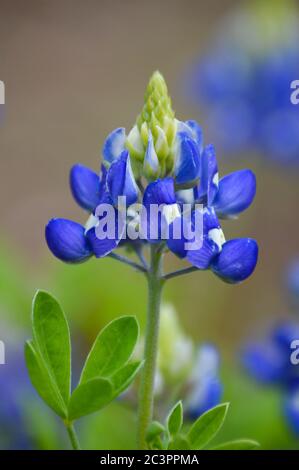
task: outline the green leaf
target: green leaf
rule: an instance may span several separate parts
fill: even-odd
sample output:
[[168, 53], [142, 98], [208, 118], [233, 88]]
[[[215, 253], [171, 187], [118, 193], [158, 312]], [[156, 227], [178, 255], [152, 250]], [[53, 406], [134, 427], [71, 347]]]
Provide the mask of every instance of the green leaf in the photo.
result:
[[49, 293], [42, 291], [38, 291], [33, 300], [32, 314], [33, 332], [34, 343], [48, 370], [50, 376], [56, 384], [65, 403], [67, 405], [70, 395], [71, 365], [71, 351], [69, 327], [64, 313], [56, 299], [52, 297]]
[[96, 339], [88, 356], [81, 375], [80, 384], [96, 377], [109, 377], [126, 363], [131, 356], [137, 341], [139, 332], [139, 328], [136, 318], [132, 316], [123, 316], [111, 322], [101, 331]]
[[183, 408], [182, 403], [180, 400], [172, 409], [169, 414], [167, 418], [167, 425], [168, 431], [171, 437], [174, 437], [180, 430], [182, 426], [183, 422]]
[[140, 361], [127, 364], [120, 369], [109, 378], [113, 386], [114, 392], [114, 398], [120, 394], [130, 386], [143, 364], [144, 363]]
[[225, 403], [216, 406], [209, 410], [199, 417], [191, 427], [188, 433], [187, 437], [192, 449], [198, 450], [204, 447], [218, 432], [222, 426], [225, 419], [229, 404], [230, 403]]
[[256, 441], [248, 439], [238, 439], [236, 440], [235, 440], [224, 443], [212, 448], [212, 450], [252, 450], [257, 448], [261, 445]]
[[163, 433], [165, 432], [165, 428], [161, 423], [157, 421], [152, 421], [147, 430], [146, 437], [147, 442], [150, 443]]
[[168, 450], [191, 450], [191, 446], [186, 436], [181, 435], [177, 435], [174, 440], [171, 441], [168, 447]]
[[113, 388], [109, 380], [102, 378], [94, 378], [78, 386], [74, 391], [69, 402], [68, 413], [68, 419], [72, 421], [86, 415], [90, 414], [99, 410], [108, 404], [113, 398]]
[[45, 365], [43, 360], [40, 355], [36, 350], [32, 341], [27, 341], [25, 344], [25, 359], [30, 378], [33, 385], [40, 396], [50, 408], [52, 408], [56, 414], [63, 418], [67, 417], [67, 411], [63, 400], [55, 382], [50, 375], [46, 366]]

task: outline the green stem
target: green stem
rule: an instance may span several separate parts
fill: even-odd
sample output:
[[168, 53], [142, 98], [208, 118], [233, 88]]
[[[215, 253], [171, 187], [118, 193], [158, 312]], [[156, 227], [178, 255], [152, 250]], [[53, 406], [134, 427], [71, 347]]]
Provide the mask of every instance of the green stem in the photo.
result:
[[76, 432], [72, 423], [67, 423], [65, 424], [68, 434], [73, 450], [81, 450], [80, 444]]
[[189, 267], [180, 269], [176, 271], [164, 275], [164, 280], [168, 280], [176, 277], [191, 273], [198, 270], [199, 269], [193, 266], [191, 266]]
[[153, 402], [155, 374], [158, 344], [160, 305], [162, 288], [164, 283], [161, 272], [162, 268], [162, 258], [163, 254], [156, 245], [152, 245], [151, 250], [151, 262], [147, 277], [148, 281], [148, 304], [147, 321], [145, 337], [144, 362], [141, 379], [139, 401], [138, 424], [138, 449], [147, 449], [146, 438], [147, 429], [152, 420], [153, 410]]

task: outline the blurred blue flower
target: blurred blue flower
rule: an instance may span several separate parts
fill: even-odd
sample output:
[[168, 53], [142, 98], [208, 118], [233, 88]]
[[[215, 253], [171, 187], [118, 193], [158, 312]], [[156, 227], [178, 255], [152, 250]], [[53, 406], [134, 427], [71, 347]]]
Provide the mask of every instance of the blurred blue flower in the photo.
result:
[[[24, 416], [24, 401], [30, 390], [32, 391], [27, 375], [22, 350], [18, 351], [15, 345], [10, 342], [5, 344], [5, 349], [6, 363], [0, 366], [0, 388], [1, 392], [0, 409], [0, 448], [7, 449], [27, 449], [33, 446], [32, 440], [29, 436], [26, 427], [26, 422]], [[3, 334], [3, 327], [0, 332]]]
[[299, 436], [299, 388], [286, 397], [284, 404], [284, 410], [285, 416], [290, 427], [294, 433], [298, 436]]
[[206, 343], [198, 348], [197, 355], [191, 376], [189, 387], [189, 392], [186, 398], [185, 405], [185, 412], [188, 419], [193, 420], [197, 419], [203, 413], [220, 403], [223, 393], [223, 386], [219, 376], [219, 366], [220, 360], [218, 350], [211, 344]]
[[193, 101], [196, 100], [199, 106], [206, 105], [208, 126], [212, 130], [217, 146], [226, 153], [239, 156], [239, 152], [256, 152], [281, 163], [299, 165], [299, 107], [292, 104], [290, 99], [291, 91], [290, 83], [299, 77], [299, 54], [298, 45], [299, 39], [298, 14], [293, 2], [288, 0], [255, 0], [230, 15], [219, 28], [219, 32], [204, 56], [188, 71], [188, 84]]
[[299, 432], [299, 409], [298, 405], [299, 391], [299, 365], [293, 364], [291, 360], [292, 349], [291, 345], [294, 340], [299, 340], [299, 323], [285, 322], [275, 328], [264, 342], [250, 344], [245, 347], [242, 354], [242, 363], [248, 373], [260, 383], [270, 385], [274, 385], [282, 389], [285, 396], [285, 402], [284, 407], [285, 415], [292, 429]]
[[293, 340], [299, 339], [299, 323], [285, 322], [276, 327], [265, 341], [261, 343], [253, 343], [246, 346], [243, 351], [242, 358], [242, 362], [249, 374], [254, 377], [257, 381], [267, 384], [276, 384], [287, 390], [299, 387], [299, 367], [292, 364], [290, 359], [291, 353], [291, 344]]

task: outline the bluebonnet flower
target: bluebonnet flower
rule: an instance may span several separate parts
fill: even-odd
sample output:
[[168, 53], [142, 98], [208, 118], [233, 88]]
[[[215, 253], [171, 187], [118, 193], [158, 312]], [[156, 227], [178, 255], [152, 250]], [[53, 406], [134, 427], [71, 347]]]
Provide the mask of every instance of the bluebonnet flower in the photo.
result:
[[291, 360], [292, 351], [291, 347], [293, 340], [299, 340], [299, 323], [286, 322], [281, 324], [272, 331], [270, 337], [266, 339], [263, 343], [257, 343], [249, 344], [244, 350], [242, 356], [242, 362], [248, 373], [260, 383], [268, 385], [274, 385], [280, 388], [284, 394], [284, 413], [291, 428], [299, 434], [299, 408], [298, 404], [299, 390], [299, 365], [293, 364]]
[[189, 383], [189, 391], [185, 405], [185, 411], [188, 419], [195, 420], [202, 414], [220, 403], [223, 393], [223, 385], [219, 376], [219, 354], [214, 345], [207, 343], [198, 348], [197, 355]]
[[257, 152], [277, 162], [299, 165], [299, 107], [292, 104], [290, 98], [291, 92], [290, 83], [299, 77], [299, 53], [298, 48], [299, 32], [296, 8], [292, 0], [257, 0], [251, 2], [227, 18], [204, 56], [190, 69], [188, 81], [193, 97], [201, 107], [205, 104], [207, 111], [207, 122], [219, 147], [229, 155], [233, 153], [238, 156], [242, 152]]
[[[22, 355], [22, 351], [17, 349], [15, 341], [17, 339], [10, 334], [10, 341], [5, 343], [5, 349], [6, 363], [0, 366], [0, 387], [1, 391], [0, 410], [0, 448], [5, 449], [27, 449], [33, 446], [32, 440], [28, 434], [24, 416], [25, 400], [31, 390], [31, 386], [27, 377], [25, 365]], [[8, 332], [7, 325], [1, 324], [1, 333]], [[9, 362], [6, 361], [9, 357]]]
[[[201, 128], [195, 121], [182, 122], [175, 119], [165, 81], [159, 72], [155, 72], [148, 85], [143, 109], [135, 125], [127, 135], [124, 128], [115, 129], [107, 138], [103, 147], [103, 162], [100, 175], [82, 165], [76, 165], [71, 169], [70, 182], [73, 195], [78, 204], [90, 214], [86, 226], [64, 219], [51, 219], [46, 228], [47, 244], [54, 255], [65, 262], [76, 263], [84, 261], [94, 255], [99, 258], [109, 255], [120, 246], [159, 243], [164, 243], [165, 230], [170, 232], [166, 242], [169, 250], [198, 269], [210, 269], [218, 276], [227, 282], [236, 283], [244, 280], [253, 272], [257, 261], [258, 249], [256, 241], [250, 238], [234, 239], [226, 242], [218, 218], [233, 218], [250, 206], [255, 194], [256, 183], [254, 174], [249, 170], [241, 170], [226, 176], [218, 181], [218, 171], [215, 150], [212, 145], [204, 146]], [[175, 236], [175, 227], [187, 225], [186, 232], [193, 234], [193, 241], [200, 241], [197, 249], [186, 249], [186, 243], [191, 241], [184, 233], [178, 240]], [[106, 224], [112, 226], [114, 236], [99, 237], [98, 230]], [[203, 218], [203, 231], [195, 234], [197, 210]], [[134, 242], [127, 234], [132, 227], [143, 236]], [[161, 206], [163, 210], [153, 217], [150, 212], [153, 205]], [[183, 209], [186, 201], [191, 204], [187, 222]], [[107, 218], [107, 205], [112, 208], [113, 221]], [[151, 236], [154, 225], [157, 229], [155, 236]], [[119, 198], [126, 198], [126, 204], [121, 203]]]
[[299, 436], [299, 388], [292, 392], [285, 398], [284, 405], [284, 413], [288, 423], [295, 435]]

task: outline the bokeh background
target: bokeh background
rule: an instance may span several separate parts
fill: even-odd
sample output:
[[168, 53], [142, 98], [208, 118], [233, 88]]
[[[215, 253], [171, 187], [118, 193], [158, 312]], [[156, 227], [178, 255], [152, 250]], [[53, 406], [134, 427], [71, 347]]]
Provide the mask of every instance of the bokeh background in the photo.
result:
[[[99, 1], [0, 0], [0, 78], [6, 84], [6, 106], [5, 119], [0, 128], [0, 209], [1, 213], [0, 278], [0, 339], [6, 343], [6, 365], [0, 366], [1, 405], [0, 422], [0, 448], [54, 448], [66, 446], [64, 430], [35, 394], [27, 380], [22, 358], [23, 340], [30, 335], [30, 303], [37, 287], [48, 290], [60, 299], [71, 325], [76, 361], [79, 367], [97, 331], [111, 319], [122, 314], [136, 314], [144, 326], [146, 291], [143, 277], [110, 260], [93, 260], [80, 266], [66, 266], [51, 256], [44, 239], [44, 226], [51, 217], [60, 216], [85, 222], [84, 216], [72, 199], [68, 185], [69, 168], [78, 161], [97, 170], [100, 164], [102, 144], [106, 135], [116, 127], [131, 128], [141, 107], [145, 87], [152, 72], [158, 68], [166, 78], [178, 119], [198, 119], [205, 131], [205, 109], [186, 97], [184, 79], [186, 71], [209, 46], [227, 14], [246, 2], [229, 0]], [[240, 349], [246, 340], [259, 337], [278, 319], [288, 317], [293, 311], [285, 286], [285, 271], [288, 264], [298, 252], [298, 169], [272, 164], [255, 154], [244, 152], [232, 160], [222, 157], [221, 149], [217, 148], [221, 174], [248, 166], [256, 172], [258, 192], [253, 206], [237, 221], [224, 224], [226, 237], [250, 236], [257, 239], [260, 247], [259, 263], [253, 276], [241, 286], [226, 285], [209, 273], [194, 274], [169, 282], [165, 292], [165, 299], [175, 304], [185, 331], [197, 342], [210, 340], [218, 346], [222, 359], [221, 369], [226, 399], [231, 402], [230, 416], [222, 432], [221, 440], [244, 436], [259, 440], [263, 448], [299, 448], [282, 415], [279, 390], [257, 386], [244, 372], [240, 363]], [[101, 449], [134, 447], [134, 435], [127, 436], [128, 422], [134, 427], [134, 418], [130, 410], [118, 404], [110, 406], [103, 412], [81, 421], [80, 430], [83, 446]], [[181, 263], [172, 258], [167, 261], [168, 269], [178, 267]], [[112, 425], [114, 416], [120, 422]]]

